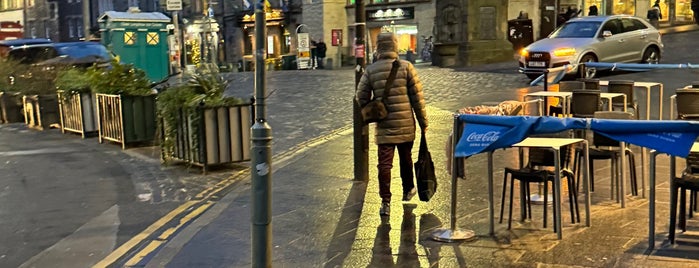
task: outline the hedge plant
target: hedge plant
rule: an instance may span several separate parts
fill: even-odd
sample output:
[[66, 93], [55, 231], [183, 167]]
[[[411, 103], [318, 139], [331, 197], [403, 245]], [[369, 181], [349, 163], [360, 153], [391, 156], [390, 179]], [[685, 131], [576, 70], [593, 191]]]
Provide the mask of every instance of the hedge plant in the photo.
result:
[[86, 74], [89, 75], [88, 81], [89, 81], [93, 92], [105, 94], [137, 96], [148, 96], [153, 94], [153, 91], [150, 87], [150, 81], [143, 70], [134, 67], [130, 64], [123, 64], [113, 60], [111, 64], [108, 68], [97, 66], [88, 67]]
[[184, 122], [178, 122], [180, 110], [184, 112], [183, 114], [187, 115], [192, 123], [190, 130], [194, 143], [191, 150], [198, 148], [199, 120], [199, 113], [196, 112], [198, 107], [205, 108], [234, 105], [245, 102], [240, 98], [224, 96], [224, 91], [228, 85], [228, 81], [224, 79], [216, 69], [204, 68], [200, 68], [188, 79], [186, 83], [168, 88], [157, 95], [157, 110], [159, 118], [162, 118], [161, 125], [164, 135], [161, 140], [161, 146], [167, 156], [171, 156], [174, 151], [174, 147], [177, 133], [177, 125]]

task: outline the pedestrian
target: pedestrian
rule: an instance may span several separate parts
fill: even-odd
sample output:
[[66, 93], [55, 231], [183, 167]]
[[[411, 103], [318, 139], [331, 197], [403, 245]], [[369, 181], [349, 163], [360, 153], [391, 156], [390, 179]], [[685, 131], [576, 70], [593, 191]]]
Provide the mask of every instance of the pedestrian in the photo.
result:
[[317, 65], [317, 60], [316, 62], [317, 56], [317, 45], [316, 47], [317, 42], [315, 40], [311, 39], [310, 48], [310, 55], [311, 53], [310, 62], [310, 69], [315, 69]]
[[598, 9], [596, 5], [592, 5], [589, 7], [588, 16], [597, 16], [598, 14]]
[[317, 65], [319, 69], [324, 69], [324, 59], [326, 56], [327, 47], [325, 43], [324, 44], [323, 39], [319, 39], [319, 40], [316, 44], [316, 45]]
[[386, 216], [390, 215], [390, 203], [392, 195], [390, 189], [392, 164], [396, 147], [398, 152], [400, 171], [403, 192], [402, 201], [409, 201], [416, 193], [413, 173], [412, 150], [416, 128], [416, 119], [422, 131], [422, 136], [426, 133], [428, 125], [421, 83], [416, 70], [412, 63], [399, 59], [397, 37], [392, 33], [380, 33], [377, 38], [377, 48], [378, 60], [367, 67], [359, 82], [355, 97], [361, 108], [365, 105], [375, 96], [382, 96], [394, 62], [398, 67], [395, 78], [384, 101], [388, 114], [386, 118], [375, 124], [375, 142], [378, 146], [378, 169], [379, 195], [381, 199], [380, 216]]
[[656, 0], [653, 6], [647, 13], [647, 18], [651, 24], [652, 25], [657, 29], [659, 28], [659, 20], [662, 19], [662, 15], [660, 10], [659, 1], [660, 0]]

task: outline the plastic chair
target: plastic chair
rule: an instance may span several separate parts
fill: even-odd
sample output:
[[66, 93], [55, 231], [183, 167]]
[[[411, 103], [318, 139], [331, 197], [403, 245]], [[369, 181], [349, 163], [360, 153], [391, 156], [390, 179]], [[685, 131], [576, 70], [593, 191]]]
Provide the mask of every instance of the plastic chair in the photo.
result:
[[608, 93], [622, 93], [626, 95], [626, 104], [623, 98], [619, 97], [612, 99], [612, 106], [614, 110], [614, 108], [623, 110], [625, 104], [627, 109], [633, 109], [635, 115], [637, 120], [639, 118], [639, 114], [637, 101], [634, 96], [634, 82], [627, 80], [613, 80], [608, 82]]
[[[576, 90], [583, 90], [585, 85], [584, 82], [578, 81], [561, 81], [558, 83], [559, 87], [558, 88], [559, 92], [572, 92]], [[560, 102], [558, 106], [550, 106], [549, 109], [549, 114], [551, 115], [558, 114], [562, 114], [563, 112], [563, 108], [561, 103]]]
[[680, 208], [679, 215], [679, 225], [683, 232], [686, 231], [686, 220], [685, 216], [686, 206], [686, 190], [690, 190], [693, 192], [699, 191], [699, 154], [695, 153], [690, 153], [686, 159], [686, 167], [681, 176], [682, 177], [673, 177], [673, 182], [671, 186], [670, 201], [670, 214], [669, 239], [672, 245], [675, 243], [675, 232], [677, 225], [677, 218], [678, 214], [677, 210], [678, 202], [677, 198], [679, 189], [680, 200], [679, 201]]
[[589, 78], [578, 78], [577, 81], [580, 81], [584, 83], [584, 89], [587, 90], [599, 90], [600, 88], [599, 83], [599, 79]]
[[676, 93], [677, 115], [678, 113], [677, 119], [688, 120], [699, 120], [699, 88], [691, 88], [689, 89], [677, 89]]
[[[544, 196], [543, 227], [547, 226], [548, 183], [553, 181], [555, 177], [554, 171], [539, 169], [535, 167], [549, 167], [554, 165], [553, 153], [549, 150], [538, 148], [530, 148], [529, 153], [529, 162], [525, 167], [517, 169], [506, 167], [504, 172], [502, 198], [501, 196], [500, 222], [502, 224], [508, 175], [510, 176], [509, 211], [508, 226], [508, 230], [511, 229], [514, 189], [515, 179], [520, 182], [520, 202], [525, 209], [525, 215], [531, 220], [531, 200], [529, 199], [531, 194], [530, 183], [542, 183], [546, 192]], [[574, 174], [571, 170], [567, 168], [570, 158], [570, 148], [561, 148], [561, 159], [560, 163], [561, 169], [561, 177], [565, 177], [569, 186], [574, 185]], [[571, 222], [580, 221], [580, 216], [577, 204], [577, 192], [572, 189], [572, 187], [568, 187], [569, 200], [571, 212]], [[556, 225], [554, 219], [554, 230], [556, 230]], [[556, 219], [555, 209], [553, 218]]]
[[[595, 160], [611, 160], [611, 198], [614, 199], [615, 182], [617, 189], [619, 184], [620, 164], [618, 163], [620, 142], [598, 134], [593, 134], [593, 146], [589, 148], [590, 186], [592, 191], [594, 191], [594, 164]], [[632, 195], [638, 195], [637, 186], [637, 177], [635, 167], [635, 158], [633, 153], [627, 145], [624, 151], [625, 156], [628, 157], [629, 165], [629, 172], [631, 183], [631, 189]], [[599, 111], [594, 113], [594, 118], [605, 119], [624, 119], [629, 120], [633, 119], [633, 113], [617, 111]], [[578, 160], [584, 155], [580, 151], [576, 151], [576, 157], [573, 170], [579, 173], [581, 161]], [[576, 187], [579, 189], [580, 180], [578, 175]], [[624, 193], [617, 193], [617, 200], [619, 200]]]
[[573, 117], [584, 118], [590, 118], [594, 117], [594, 112], [600, 111], [601, 105], [601, 101], [600, 97], [601, 91], [599, 90], [574, 90], [571, 99], [571, 113]]

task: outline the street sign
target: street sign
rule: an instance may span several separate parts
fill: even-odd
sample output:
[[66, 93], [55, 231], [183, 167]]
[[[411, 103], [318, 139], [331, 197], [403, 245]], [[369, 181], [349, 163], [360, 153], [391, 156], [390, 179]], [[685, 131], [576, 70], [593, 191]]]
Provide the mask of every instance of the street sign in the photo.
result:
[[308, 33], [297, 33], [298, 44], [297, 67], [299, 69], [308, 69], [310, 66], [310, 37]]
[[182, 0], [167, 0], [166, 5], [167, 12], [168, 11], [178, 11], [182, 10]]

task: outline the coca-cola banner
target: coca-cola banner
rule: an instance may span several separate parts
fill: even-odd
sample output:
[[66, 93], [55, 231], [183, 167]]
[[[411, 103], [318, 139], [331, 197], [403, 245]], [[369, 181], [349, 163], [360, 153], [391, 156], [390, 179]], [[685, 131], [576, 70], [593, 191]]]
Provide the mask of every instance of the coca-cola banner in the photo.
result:
[[556, 133], [572, 129], [588, 129], [613, 139], [645, 147], [675, 156], [686, 157], [694, 142], [699, 135], [699, 122], [675, 120], [671, 121], [653, 120], [625, 120], [603, 119], [565, 118], [528, 116], [502, 116], [467, 114], [459, 115], [458, 120], [464, 124], [463, 132], [458, 142], [454, 153], [455, 157], [466, 157], [480, 153], [508, 147], [523, 140], [530, 135]]

